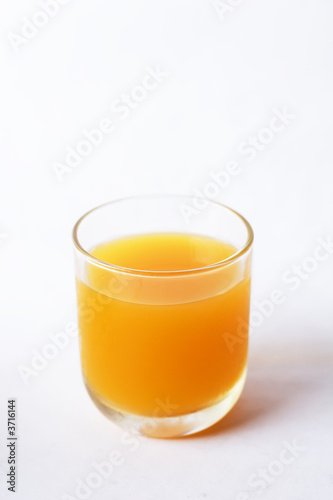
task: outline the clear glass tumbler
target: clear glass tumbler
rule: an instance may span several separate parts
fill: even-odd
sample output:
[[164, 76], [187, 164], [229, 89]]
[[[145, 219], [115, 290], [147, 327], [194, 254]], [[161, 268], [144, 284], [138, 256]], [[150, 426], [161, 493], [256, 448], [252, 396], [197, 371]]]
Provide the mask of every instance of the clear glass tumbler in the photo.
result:
[[[75, 225], [73, 234], [74, 242], [82, 371], [87, 390], [95, 404], [110, 420], [131, 432], [153, 437], [174, 437], [198, 432], [217, 422], [230, 410], [240, 396], [245, 381], [247, 364], [251, 269], [251, 256], [253, 237], [251, 226], [243, 217], [231, 209], [213, 201], [184, 196], [144, 196], [117, 200], [98, 207], [85, 214]], [[104, 256], [109, 243], [116, 242], [118, 252], [114, 262]], [[123, 265], [123, 262], [135, 262], [139, 255], [147, 260], [144, 269]], [[179, 263], [183, 254], [199, 264], [191, 267]], [[168, 267], [158, 268], [161, 255], [168, 259]], [[214, 262], [214, 255], [225, 255]], [[149, 266], [149, 259], [154, 262], [154, 266]]]

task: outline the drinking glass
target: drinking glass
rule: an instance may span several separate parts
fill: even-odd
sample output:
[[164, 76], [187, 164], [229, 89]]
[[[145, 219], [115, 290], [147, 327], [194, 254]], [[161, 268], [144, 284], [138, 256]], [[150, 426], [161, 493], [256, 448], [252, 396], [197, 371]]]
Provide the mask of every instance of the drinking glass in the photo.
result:
[[[250, 225], [239, 213], [217, 202], [188, 196], [138, 196], [109, 202], [90, 211], [78, 220], [73, 231], [82, 371], [85, 384], [91, 398], [98, 408], [113, 422], [133, 433], [162, 438], [181, 436], [203, 430], [220, 420], [233, 406], [241, 394], [246, 375], [247, 362], [251, 272], [251, 260], [253, 233]], [[192, 269], [149, 270], [123, 267], [100, 259], [93, 255], [93, 250], [100, 245], [123, 238], [156, 235], [177, 235], [205, 237], [234, 246], [234, 252], [227, 258]]]

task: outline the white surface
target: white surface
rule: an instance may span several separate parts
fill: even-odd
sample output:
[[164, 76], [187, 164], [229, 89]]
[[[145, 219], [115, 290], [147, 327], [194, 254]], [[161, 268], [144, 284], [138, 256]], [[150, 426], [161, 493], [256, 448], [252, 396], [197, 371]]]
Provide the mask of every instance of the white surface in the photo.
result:
[[[92, 463], [106, 460], [112, 450], [119, 450], [125, 461], [88, 497], [96, 500], [237, 499], [241, 492], [250, 491], [249, 498], [308, 500], [333, 498], [332, 445], [332, 363], [333, 359], [332, 254], [294, 290], [282, 279], [285, 272], [313, 254], [318, 239], [333, 235], [332, 221], [333, 199], [332, 151], [333, 102], [332, 37], [333, 6], [330, 1], [244, 0], [221, 20], [209, 0], [72, 1], [62, 6], [56, 16], [16, 53], [6, 37], [9, 32], [19, 33], [25, 16], [31, 19], [39, 9], [37, 1], [2, 2], [1, 29], [1, 205], [0, 233], [1, 299], [1, 472], [6, 474], [6, 399], [17, 398], [18, 418], [18, 469], [17, 500], [59, 500], [75, 493], [77, 477], [85, 480], [94, 469]], [[81, 380], [77, 340], [73, 339], [36, 377], [31, 377], [25, 386], [18, 372], [18, 365], [30, 366], [33, 349], [40, 351], [49, 341], [49, 334], [61, 331], [76, 318], [71, 240], [71, 225], [88, 209], [110, 199], [139, 193], [160, 192], [191, 193], [210, 182], [209, 172], [222, 170], [230, 160], [238, 160], [242, 170], [216, 198], [242, 212], [256, 230], [253, 300], [266, 300], [274, 288], [282, 289], [285, 299], [252, 335], [248, 382], [238, 406], [211, 432], [178, 441], [129, 440], [97, 411], [88, 398]], [[52, 168], [54, 161], [63, 161], [66, 148], [83, 139], [82, 130], [95, 128], [104, 117], [115, 119], [115, 131], [59, 183]], [[158, 65], [170, 74], [124, 121], [110, 109], [113, 102], [142, 81], [147, 69]], [[249, 135], [255, 135], [273, 118], [275, 108], [284, 109], [296, 116], [251, 162], [237, 150]], [[279, 472], [262, 494], [247, 481], [262, 468]], [[272, 465], [294, 439], [303, 449], [291, 464]], [[1, 478], [0, 498], [12, 498]]]

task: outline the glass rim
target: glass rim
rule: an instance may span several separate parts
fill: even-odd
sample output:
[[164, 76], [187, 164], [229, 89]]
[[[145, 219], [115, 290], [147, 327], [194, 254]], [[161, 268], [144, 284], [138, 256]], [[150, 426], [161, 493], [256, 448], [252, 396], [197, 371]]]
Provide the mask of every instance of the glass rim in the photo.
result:
[[[162, 194], [158, 195], [137, 195], [118, 198], [108, 202], [103, 203], [91, 209], [80, 217], [75, 224], [72, 232], [72, 236], [75, 248], [88, 260], [99, 267], [115, 272], [139, 276], [172, 277], [205, 272], [221, 268], [238, 260], [248, 252], [251, 248], [253, 243], [254, 237], [253, 229], [247, 219], [238, 212], [226, 205], [207, 198], [190, 195], [183, 195]], [[242, 248], [227, 258], [211, 264], [197, 268], [181, 270], [171, 270], [166, 271], [156, 270], [143, 270], [118, 266], [99, 259], [93, 255], [81, 245], [78, 236], [78, 231], [81, 224], [90, 214], [109, 205], [132, 200], [163, 199], [163, 198], [176, 199], [200, 200], [217, 206], [227, 210], [237, 216], [243, 223], [247, 231], [247, 239]]]

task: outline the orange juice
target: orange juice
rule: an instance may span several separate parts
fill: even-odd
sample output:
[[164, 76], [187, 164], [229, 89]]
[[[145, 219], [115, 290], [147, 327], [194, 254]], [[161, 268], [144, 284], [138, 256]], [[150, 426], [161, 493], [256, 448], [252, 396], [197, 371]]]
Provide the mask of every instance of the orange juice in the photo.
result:
[[[116, 270], [110, 283], [110, 273], [102, 266], [88, 268], [85, 282], [77, 281], [82, 368], [87, 387], [104, 405], [117, 411], [148, 417], [163, 417], [187, 414], [201, 410], [220, 402], [244, 375], [247, 359], [247, 333], [249, 312], [250, 278], [246, 275], [240, 279], [242, 271], [238, 262], [217, 270], [198, 272], [192, 276], [191, 270], [211, 266], [234, 255], [237, 251], [233, 246], [208, 237], [182, 234], [150, 234], [124, 238], [103, 244], [91, 250], [91, 254], [99, 260], [125, 269]], [[128, 269], [139, 270], [147, 275], [147, 280], [141, 281], [128, 273]], [[161, 402], [168, 402], [173, 415], [163, 413]], [[228, 342], [229, 337], [238, 339], [233, 349]], [[243, 338], [239, 339], [239, 322], [241, 318]]]

